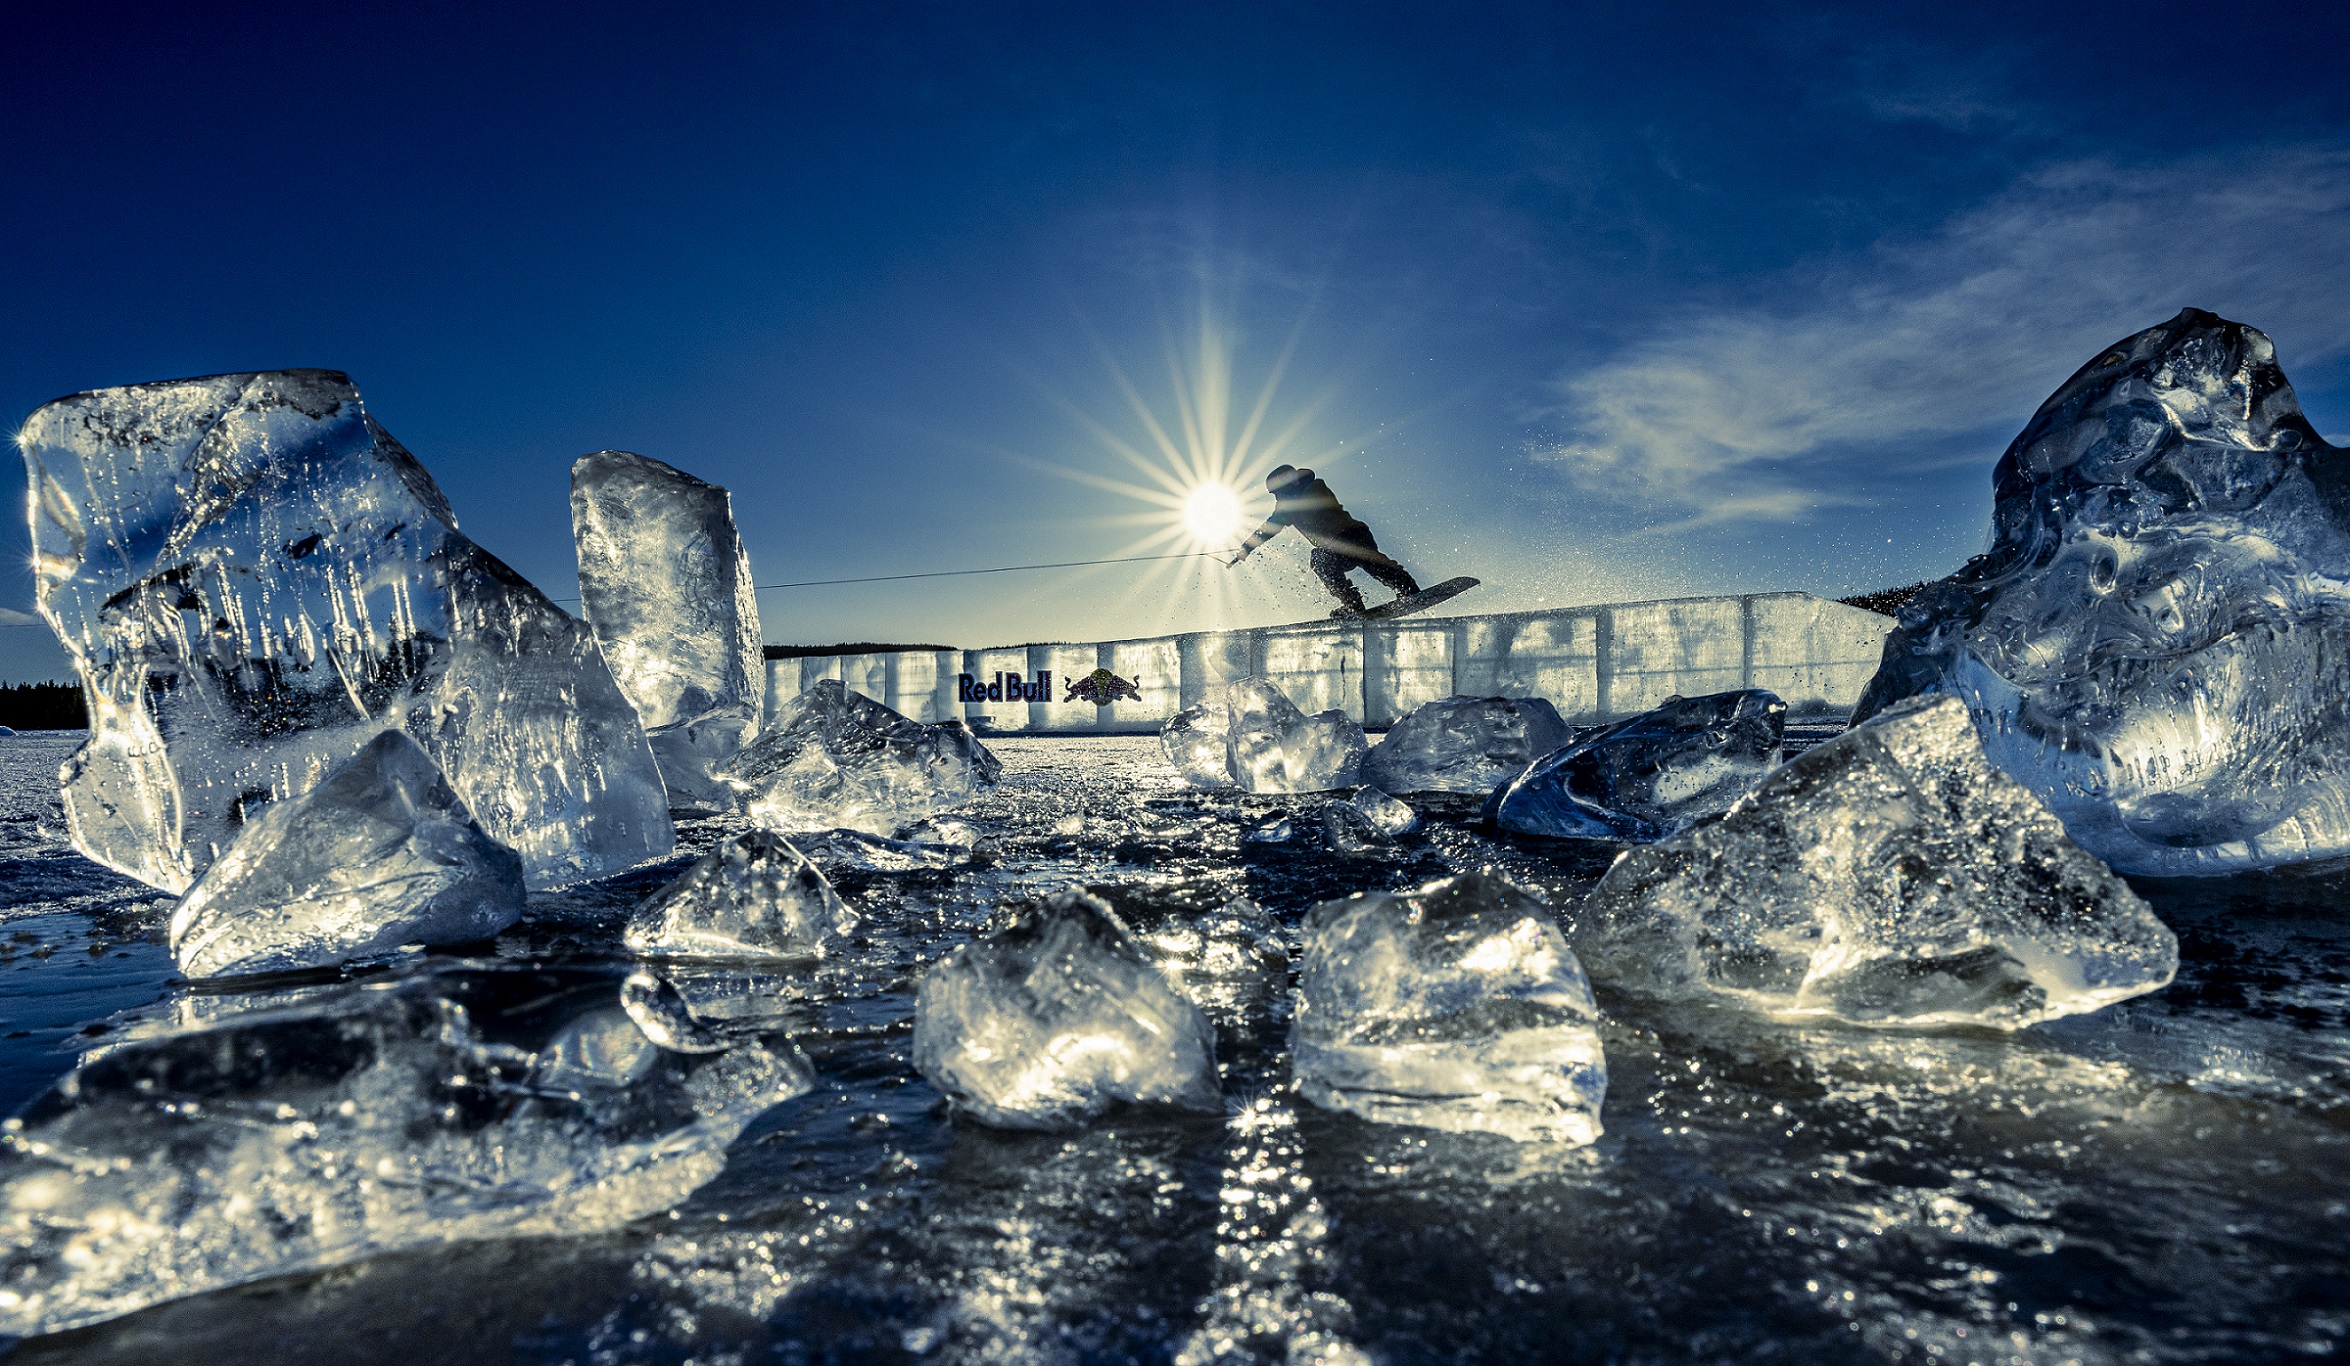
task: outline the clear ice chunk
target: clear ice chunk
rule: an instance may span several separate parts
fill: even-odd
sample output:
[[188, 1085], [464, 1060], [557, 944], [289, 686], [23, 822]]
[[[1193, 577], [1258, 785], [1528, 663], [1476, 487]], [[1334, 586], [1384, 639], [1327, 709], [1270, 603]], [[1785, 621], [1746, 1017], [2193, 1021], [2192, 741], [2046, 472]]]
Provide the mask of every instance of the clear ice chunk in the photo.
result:
[[168, 932], [177, 963], [189, 977], [227, 976], [332, 966], [392, 952], [405, 944], [452, 945], [488, 940], [521, 917], [526, 896], [520, 857], [481, 830], [429, 755], [403, 732], [387, 730], [306, 793], [262, 806], [227, 852], [208, 867], [176, 907]]
[[1367, 788], [1350, 799], [1325, 802], [1315, 814], [1322, 843], [1331, 851], [1344, 855], [1378, 854], [1392, 849], [1397, 839], [1417, 826], [1416, 816], [1408, 805], [1374, 788]]
[[1362, 812], [1374, 829], [1387, 838], [1397, 838], [1410, 833], [1418, 827], [1418, 816], [1409, 804], [1376, 787], [1366, 787], [1350, 798], [1350, 804]]
[[1607, 1076], [1595, 1003], [1583, 971], [1540, 898], [1492, 872], [1480, 870], [1399, 893], [1374, 892], [1320, 904], [1306, 923], [1293, 1035], [1294, 1072], [1301, 1094], [1316, 1104], [1383, 1122], [1462, 1132], [1491, 1132], [1519, 1141], [1593, 1142], [1598, 1136]]
[[426, 748], [482, 828], [518, 853], [533, 887], [599, 877], [667, 854], [672, 841], [665, 790], [637, 719], [586, 628], [458, 530], [446, 500], [419, 462], [367, 414], [351, 381], [337, 372], [304, 370], [221, 376], [91, 391], [37, 409], [19, 434], [30, 484], [38, 605], [77, 667], [91, 710], [91, 737], [63, 770], [63, 796], [74, 845], [94, 860], [175, 893], [186, 890], [264, 804], [305, 793], [377, 732], [402, 729]]
[[1185, 783], [1204, 789], [1227, 789], [1235, 786], [1229, 767], [1230, 711], [1220, 695], [1179, 711], [1162, 726], [1159, 737], [1163, 750]]
[[1169, 906], [1136, 912], [1127, 918], [1132, 932], [1157, 961], [1168, 977], [1198, 1001], [1198, 988], [1205, 984], [1256, 981], [1285, 974], [1290, 959], [1278, 925], [1268, 912], [1248, 897], [1235, 897], [1220, 905], [1201, 911]]
[[1287, 844], [1294, 836], [1293, 824], [1287, 813], [1275, 813], [1244, 830], [1241, 837], [1243, 843]]
[[1362, 779], [1390, 793], [1441, 791], [1485, 795], [1523, 771], [1535, 759], [1569, 743], [1572, 731], [1549, 701], [1540, 698], [1474, 697], [1458, 695], [1425, 703], [1395, 722], [1364, 760]]
[[819, 869], [788, 841], [770, 831], [755, 829], [722, 841], [684, 873], [635, 909], [623, 937], [635, 952], [663, 956], [713, 958], [820, 958], [829, 941], [853, 931], [858, 921]]
[[2081, 846], [2127, 874], [2209, 876], [2350, 855], [2350, 453], [2324, 442], [2304, 416], [2265, 334], [2191, 308], [2104, 351], [2049, 397], [1997, 463], [1991, 549], [1906, 604], [1855, 716], [1864, 719], [1905, 696], [1942, 692], [1967, 701], [1992, 761], [2046, 802]]
[[913, 1047], [916, 1069], [952, 1101], [985, 1123], [1006, 1128], [1057, 1130], [1073, 1128], [1118, 1102], [1156, 1104], [1211, 1113], [1222, 1109], [1212, 1027], [1105, 902], [1082, 891], [1071, 891], [1016, 914], [1002, 927], [945, 955], [923, 973], [918, 990]]
[[757, 728], [765, 687], [761, 631], [750, 564], [734, 521], [729, 492], [651, 458], [627, 452], [603, 451], [581, 457], [572, 467], [571, 501], [583, 612], [619, 687], [638, 712], [675, 808], [730, 810], [737, 794], [717, 775]]
[[763, 732], [731, 760], [724, 774], [750, 794], [747, 812], [754, 825], [784, 833], [844, 828], [885, 836], [969, 799], [996, 783], [1002, 764], [959, 720], [938, 724], [919, 723], [833, 680], [824, 680], [783, 704]]
[[1229, 712], [1228, 769], [1232, 781], [1244, 791], [1255, 793], [1294, 793], [1327, 791], [1357, 785], [1368, 744], [1360, 725], [1336, 708], [1309, 716], [1301, 712], [1270, 680], [1244, 677], [1227, 684], [1225, 700]]
[[1651, 842], [1727, 808], [1781, 761], [1785, 703], [1766, 690], [1740, 690], [1692, 698], [1672, 698], [1658, 708], [1596, 730], [1539, 759], [1489, 798], [1487, 813], [1502, 830], [1557, 838]]
[[300, 1006], [236, 1015], [209, 1028], [137, 1039], [84, 1062], [0, 1129], [0, 1338], [57, 1332], [183, 1296], [453, 1240], [580, 1234], [617, 1226], [675, 1204], [719, 1172], [731, 1142], [758, 1113], [811, 1087], [811, 1073], [795, 1050], [750, 1042], [694, 1057], [655, 1047], [620, 1006], [618, 974], [598, 968], [452, 969], [316, 994]]
[[1662, 843], [1633, 848], [1614, 864], [1576, 916], [1574, 945], [1601, 976], [1666, 996], [1723, 991], [1781, 1013], [1827, 1016], [1864, 1025], [1983, 1025], [2009, 1029], [2097, 1008], [2168, 985], [2178, 965], [2177, 939], [2120, 877], [2078, 846], [2034, 795], [1988, 763], [1964, 704], [1945, 697], [1910, 699], [1775, 770], [1724, 816]]

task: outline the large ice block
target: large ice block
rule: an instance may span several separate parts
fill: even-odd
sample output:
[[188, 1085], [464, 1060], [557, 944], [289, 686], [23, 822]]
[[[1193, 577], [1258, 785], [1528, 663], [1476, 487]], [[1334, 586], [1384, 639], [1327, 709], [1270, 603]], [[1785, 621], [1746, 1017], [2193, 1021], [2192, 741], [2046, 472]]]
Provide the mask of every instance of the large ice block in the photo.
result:
[[2093, 1009], [2166, 986], [2177, 968], [2176, 938], [2122, 879], [2078, 846], [2034, 795], [1987, 763], [1964, 704], [1948, 697], [1909, 700], [1776, 770], [1726, 815], [1663, 843], [1634, 848], [1616, 862], [1577, 915], [1574, 942], [1594, 973], [1667, 995], [1713, 991], [1744, 997], [1775, 1011], [1877, 1025], [1977, 1024], [2009, 1029]]
[[1212, 1028], [1197, 1006], [1180, 992], [1106, 902], [1073, 890], [1015, 915], [1005, 926], [942, 957], [924, 972], [918, 990], [913, 1048], [916, 1068], [959, 1107], [1000, 1128], [1068, 1129], [1120, 1102], [1166, 1105], [1210, 1113], [1222, 1109]]
[[1997, 463], [1991, 549], [1908, 603], [1856, 713], [1861, 719], [1915, 693], [1946, 693], [1966, 700], [1993, 761], [2046, 802], [2082, 846], [2126, 873], [2205, 876], [2350, 855], [2350, 454], [2318, 438], [2260, 331], [2191, 308], [2102, 352], [2045, 402]]
[[330, 966], [394, 951], [405, 944], [454, 945], [489, 939], [521, 917], [526, 897], [520, 858], [481, 830], [429, 755], [403, 732], [384, 731], [307, 793], [267, 804], [247, 823], [235, 844], [203, 873], [177, 907], [170, 923], [170, 941], [181, 970], [191, 977], [225, 976]]
[[1307, 923], [1292, 1038], [1295, 1076], [1302, 1095], [1317, 1104], [1383, 1122], [1459, 1131], [1493, 1132], [1520, 1141], [1591, 1142], [1598, 1137], [1607, 1074], [1590, 984], [1540, 899], [1490, 871], [1451, 877], [1404, 893], [1367, 893], [1319, 905]]
[[748, 817], [760, 827], [787, 833], [840, 827], [887, 835], [974, 796], [997, 781], [1002, 764], [959, 720], [926, 726], [832, 680], [822, 680], [784, 704], [759, 736], [729, 762], [724, 775], [749, 793]]
[[667, 956], [722, 958], [822, 958], [830, 940], [853, 931], [858, 918], [840, 899], [822, 873], [788, 841], [770, 831], [755, 829], [721, 842], [683, 874], [633, 911], [624, 942], [637, 952]]
[[750, 565], [734, 521], [729, 491], [647, 457], [617, 450], [583, 455], [572, 467], [571, 501], [583, 612], [620, 689], [638, 711], [674, 806], [721, 810], [731, 807], [737, 794], [716, 775], [759, 725], [765, 686], [760, 624]]
[[619, 1005], [619, 976], [605, 968], [460, 969], [330, 991], [288, 1008], [237, 1015], [211, 1027], [130, 1041], [76, 1068], [0, 1129], [0, 1337], [54, 1332], [208, 1290], [345, 1263], [394, 1250], [456, 1240], [587, 1233], [620, 1225], [676, 1203], [720, 1171], [727, 1146], [758, 1113], [809, 1088], [812, 1076], [795, 1051], [744, 1041], [724, 1051], [692, 1057], [654, 1047]]
[[1264, 678], [1246, 678], [1232, 681], [1224, 692], [1230, 718], [1228, 737], [1228, 771], [1236, 786], [1251, 793], [1291, 793], [1325, 791], [1357, 785], [1367, 745], [1361, 726], [1341, 710], [1331, 709], [1308, 716], [1295, 707], [1277, 686]]
[[1442, 791], [1485, 795], [1525, 770], [1535, 759], [1567, 744], [1572, 733], [1553, 705], [1541, 698], [1451, 696], [1421, 705], [1395, 722], [1363, 760], [1363, 780], [1391, 793]]
[[1692, 698], [1672, 698], [1657, 708], [1587, 734], [1530, 764], [1524, 772], [1494, 791], [1486, 812], [1503, 830], [1559, 838], [1641, 842], [1656, 840], [1725, 809], [1781, 761], [1785, 703], [1766, 690], [1740, 690]]
[[65, 808], [75, 846], [98, 861], [173, 892], [185, 890], [265, 803], [305, 793], [377, 732], [400, 728], [425, 747], [484, 830], [519, 853], [533, 886], [598, 877], [667, 853], [672, 837], [661, 780], [638, 722], [585, 627], [457, 530], [447, 502], [421, 464], [365, 412], [357, 390], [338, 372], [303, 370], [213, 377], [94, 391], [44, 405], [18, 434], [28, 469], [38, 605], [76, 665], [90, 706], [92, 735], [63, 771]]
[[1162, 749], [1184, 782], [1192, 786], [1210, 789], [1235, 787], [1229, 766], [1229, 736], [1231, 716], [1220, 687], [1215, 695], [1170, 717], [1159, 732]]

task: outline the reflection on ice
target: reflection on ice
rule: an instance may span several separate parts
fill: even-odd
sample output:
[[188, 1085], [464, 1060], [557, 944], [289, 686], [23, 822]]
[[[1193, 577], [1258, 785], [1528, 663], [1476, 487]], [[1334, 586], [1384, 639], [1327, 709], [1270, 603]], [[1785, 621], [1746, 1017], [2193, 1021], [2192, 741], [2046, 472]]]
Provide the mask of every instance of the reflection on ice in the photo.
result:
[[571, 468], [571, 503], [583, 611], [619, 687], [640, 716], [674, 807], [730, 809], [736, 794], [718, 778], [719, 770], [757, 728], [765, 686], [759, 619], [750, 564], [733, 520], [730, 493], [656, 460], [620, 450], [583, 455]]
[[1607, 1076], [1589, 984], [1540, 900], [1494, 874], [1479, 872], [1440, 881], [1403, 894], [1370, 893], [1317, 907], [1307, 927], [1293, 1037], [1298, 1090], [1310, 1101], [1384, 1122], [1501, 1134], [1515, 1139], [1589, 1143], [1598, 1137]]
[[753, 830], [726, 840], [633, 912], [623, 939], [633, 951], [667, 956], [717, 958], [816, 958], [824, 955], [828, 939], [853, 931], [857, 920], [820, 871], [788, 841], [766, 830]]
[[1199, 1009], [1178, 992], [1108, 904], [1083, 892], [1070, 892], [1016, 914], [1001, 928], [942, 957], [923, 973], [916, 1005], [914, 1059], [922, 1074], [961, 1107], [988, 1123], [1010, 1128], [1067, 1129], [1119, 1102], [1159, 1104], [1210, 1112], [1221, 1108], [1213, 1033]]
[[1655, 709], [1582, 735], [1572, 743], [1544, 755], [1492, 793], [1486, 811], [1502, 830], [1559, 838], [1651, 842], [1725, 809], [1781, 761], [1785, 703], [1769, 690], [1749, 689], [1692, 698], [1672, 698]]
[[1002, 766], [960, 721], [926, 726], [832, 680], [824, 680], [782, 705], [763, 732], [729, 762], [724, 774], [748, 793], [748, 818], [762, 828], [787, 833], [842, 827], [884, 836], [969, 799], [995, 783]]
[[1575, 943], [1596, 971], [1615, 980], [1666, 993], [1716, 990], [1743, 994], [1775, 1009], [1885, 1025], [1970, 1023], [2012, 1028], [2089, 1010], [2163, 987], [2178, 968], [2177, 939], [2121, 879], [2076, 846], [2031, 794], [1987, 763], [1963, 704], [1945, 697], [1906, 703], [1777, 770], [1726, 816], [1664, 843], [1632, 849], [1612, 867], [1577, 915]]
[[268, 804], [177, 905], [169, 933], [180, 968], [191, 977], [231, 976], [333, 966], [390, 953], [406, 944], [459, 945], [488, 940], [521, 916], [525, 897], [521, 859], [478, 827], [429, 755], [402, 731], [384, 731], [307, 793]]
[[0, 1131], [0, 1333], [35, 1334], [110, 1317], [162, 1300], [433, 1241], [588, 1231], [613, 1226], [674, 1203], [718, 1172], [727, 1145], [753, 1116], [810, 1085], [804, 1062], [751, 1040], [701, 1057], [655, 1048], [621, 1007], [619, 977], [601, 969], [454, 968], [320, 994], [295, 1007], [228, 1017], [206, 1029], [136, 1039], [83, 1063]]
[[2048, 398], [1997, 464], [1991, 549], [1908, 604], [1856, 714], [1863, 719], [1901, 698], [1932, 691], [1966, 699], [1993, 761], [2050, 806], [2080, 845], [2127, 874], [2197, 877], [2350, 855], [2350, 533], [2350, 453], [2326, 443], [2305, 418], [2265, 334], [2190, 308], [2105, 350]]
[[1484, 795], [1521, 772], [1535, 759], [1568, 743], [1571, 731], [1550, 701], [1539, 698], [1453, 696], [1424, 704], [1397, 720], [1367, 755], [1363, 768], [1364, 780], [1392, 793], [1440, 791]]
[[304, 793], [378, 732], [404, 729], [434, 757], [476, 821], [519, 855], [532, 886], [562, 885], [614, 873], [667, 853], [673, 840], [661, 780], [634, 711], [613, 681], [588, 630], [457, 529], [449, 504], [421, 464], [368, 414], [348, 377], [332, 371], [299, 370], [196, 378], [94, 391], [44, 405], [19, 433], [32, 490], [39, 605], [82, 674], [93, 708], [90, 740], [66, 767], [64, 797], [75, 845], [95, 860], [173, 892], [184, 891], [264, 804]]

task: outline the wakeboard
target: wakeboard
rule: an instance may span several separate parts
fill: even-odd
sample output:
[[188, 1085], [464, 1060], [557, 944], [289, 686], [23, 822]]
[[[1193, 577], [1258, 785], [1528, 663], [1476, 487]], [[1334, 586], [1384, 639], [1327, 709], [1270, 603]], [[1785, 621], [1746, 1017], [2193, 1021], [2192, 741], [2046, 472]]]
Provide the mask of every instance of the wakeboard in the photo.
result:
[[1472, 577], [1456, 577], [1424, 589], [1417, 593], [1403, 596], [1360, 612], [1340, 609], [1330, 614], [1329, 620], [1352, 621], [1378, 621], [1410, 616], [1439, 605], [1479, 585], [1481, 581]]

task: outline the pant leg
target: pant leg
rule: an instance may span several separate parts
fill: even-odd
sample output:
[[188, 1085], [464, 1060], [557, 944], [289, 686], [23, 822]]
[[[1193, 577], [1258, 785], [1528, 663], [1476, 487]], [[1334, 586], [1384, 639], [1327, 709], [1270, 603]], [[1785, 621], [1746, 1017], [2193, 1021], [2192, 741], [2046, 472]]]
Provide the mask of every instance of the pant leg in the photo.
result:
[[1376, 580], [1386, 586], [1400, 597], [1413, 595], [1421, 591], [1414, 577], [1398, 563], [1382, 555], [1378, 561], [1366, 562], [1361, 566]]
[[1415, 594], [1421, 589], [1412, 576], [1402, 565], [1380, 551], [1369, 527], [1356, 521], [1344, 529], [1343, 538], [1330, 543], [1327, 550], [1347, 569], [1361, 568], [1400, 597]]
[[1365, 610], [1365, 604], [1359, 592], [1347, 577], [1348, 571], [1356, 565], [1355, 561], [1317, 545], [1310, 554], [1310, 565], [1313, 572], [1328, 592], [1346, 608], [1356, 611]]

